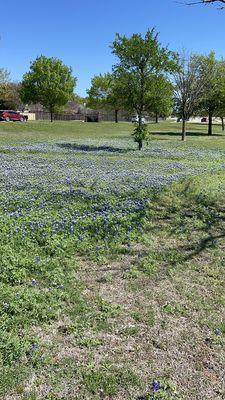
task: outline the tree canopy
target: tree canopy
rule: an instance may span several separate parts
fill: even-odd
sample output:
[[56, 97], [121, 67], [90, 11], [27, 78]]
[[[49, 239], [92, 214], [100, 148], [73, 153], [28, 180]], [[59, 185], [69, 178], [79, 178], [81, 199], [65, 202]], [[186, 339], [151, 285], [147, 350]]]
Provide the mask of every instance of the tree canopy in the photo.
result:
[[31, 64], [30, 71], [23, 76], [20, 93], [21, 95], [21, 99], [25, 102], [40, 103], [51, 112], [51, 122], [53, 119], [53, 112], [55, 112], [57, 108], [65, 105], [72, 96], [77, 79], [72, 76], [72, 69], [62, 63], [62, 61], [56, 58], [48, 58], [44, 56], [40, 56]]
[[[141, 132], [142, 119], [141, 117], [148, 107], [149, 94], [153, 77], [155, 77], [160, 74], [172, 73], [171, 72], [177, 69], [177, 55], [166, 47], [164, 47], [159, 43], [158, 36], [154, 29], [147, 31], [144, 37], [140, 34], [134, 34], [130, 37], [122, 36], [117, 34], [115, 39], [111, 46], [112, 52], [117, 58], [117, 62], [113, 68], [113, 73], [115, 77], [120, 83], [120, 92], [124, 101], [123, 100], [124, 107], [128, 110], [135, 110], [139, 116], [139, 124], [140, 128], [138, 132]], [[142, 148], [143, 136], [140, 134], [139, 148]], [[136, 135], [136, 141], [138, 141]]]
[[212, 133], [212, 118], [219, 115], [218, 114], [223, 107], [224, 102], [225, 103], [225, 60], [217, 60], [214, 53], [212, 52], [208, 55], [196, 55], [195, 59], [198, 64], [199, 73], [201, 78], [204, 82], [204, 88], [201, 103], [200, 101], [199, 112], [202, 114], [207, 114], [209, 119], [208, 134], [211, 135]]
[[87, 102], [88, 106], [102, 110], [115, 110], [115, 122], [118, 122], [118, 113], [119, 109], [123, 106], [122, 95], [122, 90], [120, 90], [120, 86], [121, 86], [120, 82], [116, 79], [114, 75], [110, 73], [106, 73], [104, 74], [96, 75], [92, 78], [91, 85], [90, 89], [87, 90], [88, 98]]
[[161, 75], [156, 75], [158, 76], [152, 77], [149, 90], [147, 97], [146, 104], [146, 110], [149, 114], [154, 116], [157, 124], [158, 122], [158, 117], [167, 117], [170, 115], [173, 108], [173, 89], [174, 89], [172, 84], [165, 76]]

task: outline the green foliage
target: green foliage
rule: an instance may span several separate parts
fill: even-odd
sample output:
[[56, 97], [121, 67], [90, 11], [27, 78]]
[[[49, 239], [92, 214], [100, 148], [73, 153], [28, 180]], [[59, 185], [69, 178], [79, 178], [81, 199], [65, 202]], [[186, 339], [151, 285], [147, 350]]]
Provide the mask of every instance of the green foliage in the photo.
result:
[[198, 113], [199, 107], [203, 97], [205, 84], [205, 78], [200, 72], [199, 63], [195, 54], [189, 55], [185, 53], [181, 53], [179, 61], [179, 69], [174, 74], [174, 112], [178, 117], [182, 119], [182, 140], [186, 140], [186, 121], [192, 116]]
[[157, 391], [155, 391], [153, 397], [150, 395], [148, 399], [145, 400], [152, 400], [150, 399], [159, 400], [181, 400], [183, 399], [179, 396], [178, 395], [176, 391], [176, 388], [173, 382], [163, 379], [165, 380], [160, 381], [160, 389]]
[[145, 141], [147, 142], [149, 137], [149, 133], [148, 126], [145, 124], [138, 124], [135, 128], [133, 134], [134, 140], [139, 146], [139, 150], [141, 150], [143, 145], [143, 141]]
[[109, 99], [111, 91], [112, 79], [113, 79], [110, 73], [105, 73], [107, 74], [103, 74], [97, 75], [93, 77], [91, 82], [91, 86], [89, 90], [87, 90], [88, 97], [87, 104], [90, 107], [100, 109], [105, 109], [112, 108], [112, 106]]
[[151, 80], [146, 102], [146, 110], [147, 112], [156, 116], [156, 120], [159, 116], [162, 117], [168, 117], [171, 113], [173, 105], [173, 86], [167, 78], [162, 75], [159, 75], [152, 78]]
[[177, 69], [177, 57], [175, 53], [170, 51], [167, 47], [162, 47], [158, 40], [158, 33], [157, 35], [153, 29], [147, 31], [144, 38], [139, 34], [134, 34], [129, 38], [117, 34], [115, 40], [112, 45], [112, 53], [118, 58], [118, 62], [114, 68], [114, 75], [120, 80], [121, 90], [123, 94], [124, 102], [124, 106], [126, 109], [136, 111], [138, 115], [143, 115], [143, 111], [147, 108], [149, 93], [151, 86], [152, 78], [156, 76], [160, 73], [169, 73]]
[[212, 123], [211, 118], [218, 115], [222, 116], [225, 111], [225, 106], [224, 108], [225, 100], [225, 60], [217, 60], [214, 53], [212, 52], [208, 55], [195, 55], [195, 61], [198, 65], [199, 73], [201, 78], [204, 83], [204, 89], [202, 99], [199, 107], [199, 111], [204, 115], [205, 114], [209, 115], [209, 129], [208, 133], [211, 134], [212, 132]]
[[55, 108], [64, 106], [72, 96], [76, 81], [76, 78], [73, 77], [71, 68], [63, 64], [61, 60], [54, 58], [48, 58], [44, 56], [39, 56], [35, 61], [31, 63], [30, 71], [23, 76], [23, 79], [20, 92], [22, 101], [25, 103], [39, 103], [41, 104], [52, 113], [57, 109]]
[[93, 396], [98, 394], [102, 397], [115, 396], [119, 388], [127, 389], [133, 387], [140, 387], [141, 385], [139, 380], [137, 376], [131, 369], [127, 368], [116, 367], [107, 363], [105, 363], [97, 367], [95, 365], [91, 365], [87, 368], [83, 369], [82, 374], [83, 382], [87, 389], [90, 394], [91, 392]]
[[115, 110], [116, 112], [115, 118], [115, 122], [117, 122], [117, 113], [123, 106], [123, 93], [121, 89], [121, 83], [116, 77], [109, 73], [101, 74], [92, 78], [91, 87], [87, 92], [88, 96], [87, 105], [90, 107], [95, 108], [99, 110]]

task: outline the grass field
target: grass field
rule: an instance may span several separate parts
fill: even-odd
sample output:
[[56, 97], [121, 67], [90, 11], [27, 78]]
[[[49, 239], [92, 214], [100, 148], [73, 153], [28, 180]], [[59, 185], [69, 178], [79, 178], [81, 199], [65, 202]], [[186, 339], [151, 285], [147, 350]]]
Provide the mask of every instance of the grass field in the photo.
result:
[[225, 219], [225, 138], [219, 126], [214, 127], [215, 134], [211, 137], [206, 136], [207, 126], [188, 124], [188, 140], [183, 144], [180, 139], [180, 124], [164, 122], [157, 125], [150, 123], [151, 138], [143, 151], [139, 152], [131, 139], [132, 126], [128, 123], [115, 124], [111, 123], [90, 124], [77, 122], [0, 123], [0, 257], [0, 398], [6, 400], [37, 400], [41, 399], [90, 400], [210, 399], [217, 400], [225, 398], [225, 290], [225, 259], [224, 255]]

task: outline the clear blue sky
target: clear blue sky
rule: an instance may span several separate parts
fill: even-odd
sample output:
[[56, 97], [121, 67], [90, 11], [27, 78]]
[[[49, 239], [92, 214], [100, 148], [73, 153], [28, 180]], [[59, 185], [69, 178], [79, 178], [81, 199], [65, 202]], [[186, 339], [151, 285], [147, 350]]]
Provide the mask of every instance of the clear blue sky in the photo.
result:
[[144, 33], [147, 29], [155, 26], [160, 35], [160, 40], [164, 45], [168, 44], [172, 50], [185, 49], [204, 53], [215, 50], [218, 57], [225, 56], [225, 42], [224, 38], [225, 12], [217, 10], [215, 6], [203, 6], [187, 7], [174, 0], [112, 0], [41, 0], [37, 1], [25, 0], [21, 2], [17, 0], [11, 0], [8, 5], [3, 7], [0, 29], [1, 40], [0, 45], [0, 66], [9, 69], [12, 80], [20, 80], [22, 76], [29, 68], [30, 61], [35, 59], [40, 54], [57, 57], [73, 68], [74, 75], [78, 77], [77, 94], [85, 95], [92, 76], [101, 72], [110, 71], [114, 60], [108, 47], [114, 38], [116, 32], [128, 35], [134, 33]]

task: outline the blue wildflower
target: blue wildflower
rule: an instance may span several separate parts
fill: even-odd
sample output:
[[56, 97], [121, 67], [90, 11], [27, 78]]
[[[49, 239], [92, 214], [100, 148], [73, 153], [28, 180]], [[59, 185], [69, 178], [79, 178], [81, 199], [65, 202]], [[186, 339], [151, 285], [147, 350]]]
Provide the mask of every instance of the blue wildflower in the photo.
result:
[[155, 392], [159, 390], [160, 388], [160, 382], [155, 380], [152, 382], [152, 390]]
[[37, 343], [33, 343], [31, 344], [32, 350], [35, 350], [39, 348], [39, 345]]
[[64, 285], [60, 284], [62, 285], [58, 285], [58, 288], [63, 290], [64, 289]]

